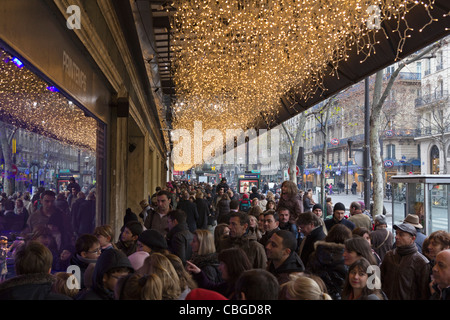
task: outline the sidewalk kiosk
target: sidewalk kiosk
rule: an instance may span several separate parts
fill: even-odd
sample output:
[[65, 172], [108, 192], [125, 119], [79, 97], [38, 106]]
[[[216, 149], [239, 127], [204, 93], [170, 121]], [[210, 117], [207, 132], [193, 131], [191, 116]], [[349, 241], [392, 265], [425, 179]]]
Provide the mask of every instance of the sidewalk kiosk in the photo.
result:
[[392, 208], [392, 221], [393, 225], [401, 223], [408, 214], [417, 214], [423, 227], [423, 233], [428, 235], [437, 230], [444, 230], [450, 232], [449, 219], [450, 221], [450, 212], [448, 202], [450, 198], [450, 175], [400, 175], [391, 177], [391, 183], [393, 187]]
[[256, 170], [252, 170], [254, 171], [246, 171], [245, 174], [238, 175], [238, 191], [241, 195], [245, 193], [250, 193], [253, 187], [260, 189], [261, 178], [260, 177], [260, 172]]

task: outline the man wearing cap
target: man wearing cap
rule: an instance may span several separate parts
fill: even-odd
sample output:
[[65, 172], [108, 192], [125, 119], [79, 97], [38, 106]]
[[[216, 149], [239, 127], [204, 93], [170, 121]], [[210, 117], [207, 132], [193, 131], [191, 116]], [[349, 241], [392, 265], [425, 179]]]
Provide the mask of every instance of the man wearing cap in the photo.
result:
[[321, 204], [315, 204], [312, 209], [312, 212], [318, 217], [323, 230], [324, 234], [327, 235], [327, 229], [325, 225], [324, 220], [322, 217], [323, 213], [323, 208]]
[[417, 231], [411, 224], [405, 223], [393, 226], [396, 231], [395, 239], [397, 247], [387, 253], [384, 258], [381, 265], [381, 277], [382, 289], [390, 300], [427, 300], [430, 296], [429, 284], [430, 280], [430, 265], [429, 260], [418, 251], [415, 241]]
[[217, 185], [216, 190], [217, 194], [219, 191], [219, 190], [223, 188], [223, 191], [226, 193], [228, 191], [229, 187], [227, 183], [227, 179], [226, 178], [222, 178], [220, 183]]
[[127, 257], [135, 252], [136, 252], [138, 247], [137, 242], [139, 235], [143, 232], [143, 228], [140, 222], [136, 221], [130, 221], [124, 226], [119, 238], [119, 240], [116, 244], [117, 249], [121, 250]]
[[406, 218], [402, 222], [407, 223], [415, 227], [415, 228], [417, 232], [415, 242], [419, 252], [422, 253], [422, 249], [423, 243], [426, 238], [425, 233], [424, 235], [421, 231], [424, 227], [419, 223], [419, 219], [418, 215], [412, 214], [408, 214]]
[[325, 225], [327, 230], [331, 230], [331, 229], [335, 224], [339, 224], [340, 223], [352, 230], [355, 228], [355, 224], [347, 219], [345, 217], [345, 206], [343, 203], [337, 202], [339, 203], [336, 203], [333, 209], [333, 214], [332, 218], [328, 219], [325, 220]]

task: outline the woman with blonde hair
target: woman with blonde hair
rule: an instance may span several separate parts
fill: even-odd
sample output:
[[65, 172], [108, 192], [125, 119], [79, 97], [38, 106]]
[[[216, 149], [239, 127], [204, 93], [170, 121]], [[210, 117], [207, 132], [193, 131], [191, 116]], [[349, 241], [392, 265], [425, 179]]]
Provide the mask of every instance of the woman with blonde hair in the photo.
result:
[[178, 275], [180, 282], [180, 287], [181, 293], [177, 300], [184, 300], [187, 295], [188, 295], [190, 291], [197, 288], [197, 283], [193, 280], [192, 276], [185, 268], [181, 259], [177, 255], [173, 254], [168, 254], [165, 256], [169, 259]]
[[218, 270], [219, 263], [216, 250], [213, 234], [208, 230], [202, 229], [198, 229], [194, 232], [194, 236], [191, 245], [193, 254], [190, 262], [198, 266], [206, 275], [210, 280], [216, 283], [220, 283], [222, 280], [219, 269]]
[[260, 214], [263, 214], [260, 208], [258, 206], [258, 211], [253, 214], [249, 214], [249, 236], [256, 239], [258, 242], [262, 237], [263, 235], [260, 229], [259, 228], [259, 221], [258, 219]]
[[333, 300], [327, 293], [322, 290], [320, 285], [313, 279], [307, 276], [299, 274], [291, 275], [291, 280], [281, 285], [280, 290], [280, 300]]
[[145, 259], [144, 264], [136, 273], [143, 275], [157, 274], [162, 281], [163, 285], [163, 295], [162, 300], [177, 300], [181, 293], [180, 284], [180, 280], [178, 275], [171, 261], [164, 255], [160, 253], [155, 252]]

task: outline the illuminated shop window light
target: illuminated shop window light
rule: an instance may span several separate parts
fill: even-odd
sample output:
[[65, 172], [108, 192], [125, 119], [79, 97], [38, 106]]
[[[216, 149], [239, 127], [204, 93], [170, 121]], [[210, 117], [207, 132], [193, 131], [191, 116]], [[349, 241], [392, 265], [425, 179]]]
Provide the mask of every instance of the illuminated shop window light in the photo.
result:
[[22, 68], [24, 65], [22, 61], [21, 61], [17, 58], [13, 58], [12, 61], [18, 68]]
[[59, 91], [56, 87], [52, 86], [48, 86], [46, 89], [52, 92], [59, 92]]

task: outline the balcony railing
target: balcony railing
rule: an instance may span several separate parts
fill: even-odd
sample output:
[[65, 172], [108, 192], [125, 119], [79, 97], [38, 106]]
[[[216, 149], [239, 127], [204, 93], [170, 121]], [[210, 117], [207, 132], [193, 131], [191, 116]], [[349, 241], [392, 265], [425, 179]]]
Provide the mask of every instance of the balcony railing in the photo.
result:
[[443, 128], [441, 129], [428, 126], [429, 127], [417, 128], [416, 131], [416, 136], [419, 137], [423, 137], [440, 134], [445, 133], [445, 134], [450, 133], [450, 125], [445, 128]]
[[415, 107], [419, 107], [427, 105], [433, 103], [438, 102], [449, 97], [449, 91], [447, 90], [440, 90], [442, 91], [437, 91], [433, 94], [423, 95], [415, 99]]

